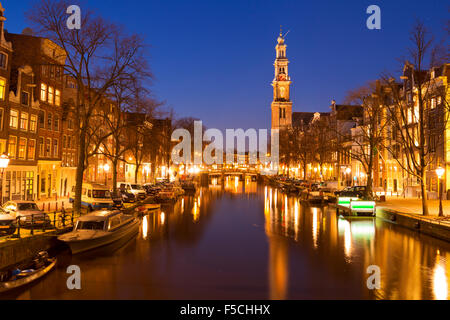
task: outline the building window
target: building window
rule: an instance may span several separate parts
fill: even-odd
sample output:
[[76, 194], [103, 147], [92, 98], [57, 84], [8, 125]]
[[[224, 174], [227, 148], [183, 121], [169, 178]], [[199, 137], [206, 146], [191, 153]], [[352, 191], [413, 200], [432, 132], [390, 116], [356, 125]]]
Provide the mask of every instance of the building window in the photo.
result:
[[0, 130], [3, 130], [3, 123], [4, 113], [4, 109], [2, 108], [0, 108]]
[[56, 159], [58, 156], [58, 139], [54, 139], [53, 142], [53, 155]]
[[0, 100], [5, 100], [6, 84], [6, 79], [4, 78], [0, 78]]
[[26, 159], [26, 153], [27, 143], [27, 139], [25, 138], [20, 138], [19, 141], [18, 157], [21, 161], [22, 160]]
[[49, 104], [53, 104], [54, 102], [54, 91], [53, 87], [49, 86], [48, 89], [48, 102]]
[[61, 104], [61, 94], [60, 90], [57, 90], [56, 88], [55, 93], [55, 105], [60, 106]]
[[29, 93], [24, 91], [22, 91], [21, 96], [21, 104], [24, 105], [29, 106]]
[[7, 152], [7, 140], [5, 139], [0, 139], [0, 154], [2, 154], [6, 152]]
[[41, 101], [46, 101], [47, 99], [47, 85], [43, 83], [41, 85], [41, 92], [40, 97]]
[[20, 129], [22, 130], [26, 130], [24, 131], [28, 130], [28, 113], [23, 112], [21, 113], [20, 122]]
[[68, 129], [73, 129], [73, 123], [72, 119], [69, 119], [68, 122]]
[[43, 137], [39, 137], [39, 155], [40, 157], [44, 157], [45, 156], [44, 151], [44, 139]]
[[63, 135], [63, 141], [62, 146], [63, 148], [67, 148], [66, 141], [66, 137], [67, 139], [66, 135]]
[[431, 98], [431, 109], [435, 109], [436, 107], [436, 99], [435, 98]]
[[49, 113], [47, 115], [47, 128], [48, 130], [52, 130], [52, 115], [53, 114]]
[[35, 158], [35, 151], [36, 147], [35, 145], [36, 141], [34, 139], [30, 139], [28, 142], [28, 159], [30, 160], [34, 160]]
[[59, 116], [57, 115], [55, 115], [54, 120], [54, 129], [55, 131], [59, 131]]
[[51, 157], [51, 140], [52, 139], [48, 138], [46, 140], [46, 157]]
[[13, 136], [11, 136], [9, 137], [8, 152], [9, 156], [11, 159], [15, 159], [16, 155], [17, 143], [17, 137]]
[[56, 66], [55, 69], [55, 76], [57, 80], [59, 80], [61, 76], [61, 68], [58, 66]]
[[16, 110], [10, 110], [10, 127], [14, 129], [17, 129], [18, 127], [18, 111]]
[[55, 73], [54, 71], [55, 67], [56, 66], [51, 66], [49, 67], [50, 71], [50, 78], [53, 78]]
[[45, 128], [45, 112], [43, 111], [39, 111], [39, 127], [41, 128]]
[[7, 69], [7, 55], [3, 53], [0, 53], [0, 68]]
[[30, 115], [30, 131], [32, 132], [36, 132], [37, 126], [37, 116], [35, 115]]

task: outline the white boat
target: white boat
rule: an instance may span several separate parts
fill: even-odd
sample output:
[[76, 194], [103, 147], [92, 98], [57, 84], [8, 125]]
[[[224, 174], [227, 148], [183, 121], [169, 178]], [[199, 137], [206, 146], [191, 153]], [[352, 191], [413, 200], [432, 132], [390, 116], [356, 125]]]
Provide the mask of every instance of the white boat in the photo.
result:
[[79, 218], [72, 232], [59, 236], [58, 239], [67, 243], [71, 247], [72, 254], [76, 254], [90, 250], [110, 244], [128, 236], [130, 236], [138, 232], [139, 228], [139, 220], [131, 215], [124, 215], [121, 211], [116, 210], [112, 211], [97, 211]]

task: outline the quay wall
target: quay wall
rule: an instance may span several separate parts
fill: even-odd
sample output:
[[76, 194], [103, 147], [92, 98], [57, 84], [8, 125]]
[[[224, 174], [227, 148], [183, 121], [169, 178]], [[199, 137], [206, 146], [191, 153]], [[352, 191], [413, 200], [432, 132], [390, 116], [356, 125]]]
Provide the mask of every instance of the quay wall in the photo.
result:
[[450, 241], [450, 224], [445, 224], [436, 222], [432, 219], [428, 219], [425, 217], [418, 216], [402, 213], [391, 209], [383, 208], [377, 208], [377, 218], [390, 222], [427, 235], [447, 241]]

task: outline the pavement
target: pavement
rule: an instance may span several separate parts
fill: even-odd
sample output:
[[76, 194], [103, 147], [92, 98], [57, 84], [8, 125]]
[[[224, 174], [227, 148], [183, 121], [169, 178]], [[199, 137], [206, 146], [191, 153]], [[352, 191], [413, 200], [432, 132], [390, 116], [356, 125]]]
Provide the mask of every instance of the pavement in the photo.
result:
[[[402, 198], [392, 197], [387, 197], [386, 202], [381, 202], [377, 204], [377, 208], [384, 208], [394, 210], [400, 212], [414, 215], [418, 215], [424, 217], [422, 213], [422, 203], [421, 199]], [[450, 200], [442, 200], [442, 205], [444, 217], [438, 217], [439, 209], [439, 200], [428, 200], [429, 217], [428, 215], [427, 218], [441, 220], [450, 220]]]

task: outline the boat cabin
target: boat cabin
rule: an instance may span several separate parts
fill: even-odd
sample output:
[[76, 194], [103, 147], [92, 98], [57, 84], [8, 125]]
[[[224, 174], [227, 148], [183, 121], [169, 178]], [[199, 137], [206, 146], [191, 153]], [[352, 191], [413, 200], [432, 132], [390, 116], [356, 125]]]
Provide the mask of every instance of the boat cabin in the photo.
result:
[[108, 232], [109, 231], [114, 231], [123, 226], [127, 224], [133, 220], [133, 216], [124, 214], [118, 210], [110, 211], [104, 210], [102, 211], [97, 211], [85, 216], [79, 218], [75, 226], [75, 230], [95, 230]]

